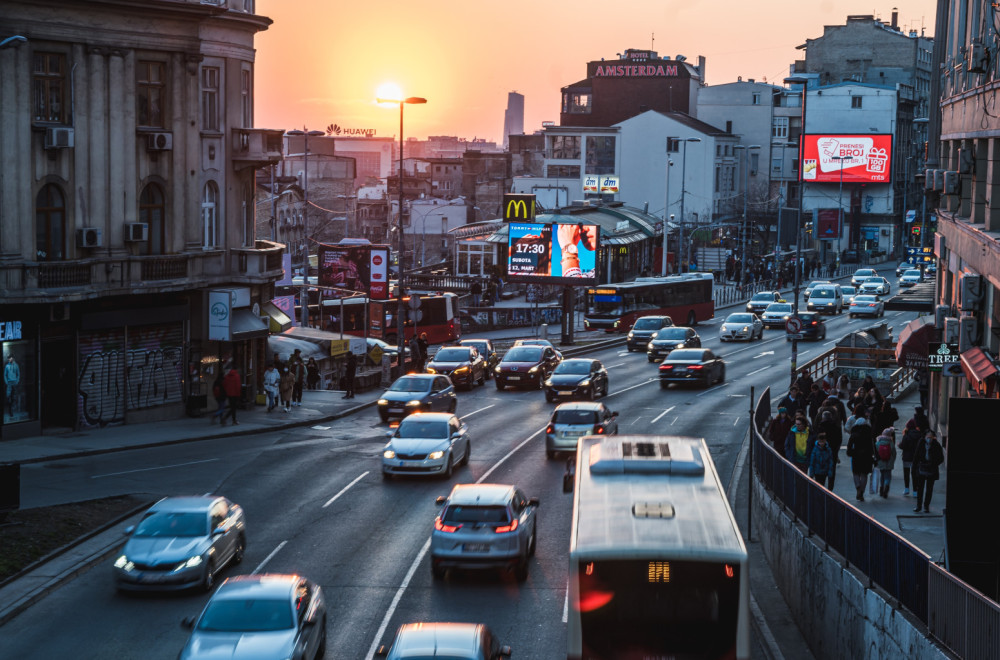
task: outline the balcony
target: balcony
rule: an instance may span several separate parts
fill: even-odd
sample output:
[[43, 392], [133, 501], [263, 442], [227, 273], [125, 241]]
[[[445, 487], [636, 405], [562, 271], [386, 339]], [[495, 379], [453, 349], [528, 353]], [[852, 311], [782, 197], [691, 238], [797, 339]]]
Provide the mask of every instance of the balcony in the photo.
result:
[[279, 243], [263, 240], [256, 240], [254, 248], [240, 248], [232, 250], [231, 258], [232, 272], [236, 279], [251, 284], [272, 281], [281, 277], [283, 273], [282, 258], [285, 251], [285, 246]]
[[232, 133], [232, 157], [234, 168], [238, 170], [254, 167], [265, 167], [280, 162], [282, 158], [282, 148], [283, 130], [251, 128], [233, 128]]

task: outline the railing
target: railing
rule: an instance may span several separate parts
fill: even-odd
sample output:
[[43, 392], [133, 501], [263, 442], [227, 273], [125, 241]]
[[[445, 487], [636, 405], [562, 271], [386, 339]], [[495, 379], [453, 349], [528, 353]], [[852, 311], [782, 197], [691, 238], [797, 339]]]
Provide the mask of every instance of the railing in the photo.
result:
[[141, 262], [141, 276], [144, 281], [150, 281], [187, 278], [188, 259], [187, 255], [160, 256], [143, 258]]
[[37, 268], [38, 288], [78, 287], [91, 285], [92, 269], [90, 263], [68, 262], [66, 263], [38, 263]]
[[468, 292], [473, 281], [471, 277], [451, 275], [436, 275], [416, 274], [406, 273], [403, 277], [403, 286], [408, 289], [427, 290], [438, 290], [456, 292]]

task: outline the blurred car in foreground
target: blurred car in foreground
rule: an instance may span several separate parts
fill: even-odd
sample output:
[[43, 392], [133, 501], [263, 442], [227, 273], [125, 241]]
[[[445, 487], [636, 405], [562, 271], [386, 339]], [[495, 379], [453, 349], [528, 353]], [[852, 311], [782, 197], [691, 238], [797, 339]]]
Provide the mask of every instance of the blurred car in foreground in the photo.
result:
[[583, 397], [592, 400], [600, 396], [607, 396], [609, 385], [608, 373], [600, 361], [588, 358], [576, 358], [561, 361], [544, 384], [546, 401], [551, 402], [559, 398]]
[[470, 389], [476, 384], [483, 385], [486, 379], [486, 361], [473, 346], [442, 346], [425, 366], [427, 373], [444, 375], [449, 377], [455, 386], [463, 386]]
[[670, 383], [694, 383], [707, 387], [717, 382], [722, 383], [725, 379], [725, 362], [709, 349], [702, 348], [694, 349], [685, 348], [676, 350], [666, 357], [658, 369], [661, 389], [666, 389]]
[[451, 660], [498, 660], [511, 657], [511, 647], [500, 644], [494, 633], [485, 624], [461, 623], [410, 623], [400, 626], [390, 648], [382, 646], [375, 652], [375, 657], [385, 657], [389, 660], [432, 660], [436, 658]]
[[500, 360], [500, 357], [495, 347], [490, 339], [484, 338], [477, 338], [473, 339], [463, 339], [459, 341], [459, 345], [474, 347], [483, 357], [486, 362], [486, 374], [487, 378], [492, 378], [493, 372]]
[[861, 295], [856, 296], [849, 309], [849, 317], [854, 318], [859, 316], [880, 317], [884, 315], [884, 302], [876, 296], [872, 295]]
[[673, 322], [669, 316], [645, 316], [638, 318], [626, 336], [626, 341], [627, 351], [631, 352], [644, 349], [651, 336], [660, 329], [665, 327], [672, 326]]
[[193, 630], [180, 656], [180, 660], [198, 660], [275, 658], [294, 660], [311, 660], [325, 656], [327, 613], [323, 593], [319, 585], [299, 575], [258, 574], [229, 578], [221, 584], [197, 619], [188, 618], [183, 621], [184, 626]]
[[618, 413], [610, 410], [601, 402], [573, 402], [560, 404], [555, 410], [546, 429], [546, 458], [553, 459], [557, 451], [576, 451], [578, 439], [585, 435], [609, 435], [616, 434], [618, 430]]
[[[817, 312], [800, 312], [798, 316], [801, 322], [800, 339], [808, 339], [821, 340], [826, 338], [826, 325], [821, 315]], [[793, 337], [786, 329], [786, 341], [792, 341]]]
[[378, 413], [383, 423], [403, 418], [415, 412], [454, 412], [457, 407], [457, 398], [454, 387], [447, 376], [432, 374], [407, 374], [399, 378], [384, 392], [377, 402]]
[[388, 433], [389, 441], [382, 451], [382, 477], [389, 480], [393, 475], [434, 474], [449, 479], [455, 466], [467, 465], [471, 454], [471, 438], [466, 425], [456, 415], [448, 413], [422, 413], [409, 416], [401, 422], [396, 430]]
[[752, 342], [755, 338], [760, 339], [763, 337], [763, 324], [757, 315], [749, 313], [733, 313], [728, 316], [720, 327], [719, 339], [724, 342], [727, 341], [745, 339]]
[[778, 302], [780, 303], [772, 303], [765, 311], [761, 318], [764, 328], [784, 328], [786, 322], [793, 312], [793, 307], [792, 303]]
[[772, 303], [781, 301], [781, 296], [779, 291], [763, 291], [755, 294], [746, 304], [745, 311], [759, 315]]
[[544, 382], [554, 370], [562, 359], [552, 347], [529, 345], [513, 346], [507, 351], [494, 371], [494, 379], [497, 390], [501, 390], [510, 385], [523, 388], [541, 389]]
[[693, 328], [682, 326], [675, 326], [668, 328], [663, 328], [653, 335], [647, 345], [647, 358], [650, 363], [663, 358], [676, 348], [695, 347], [701, 347], [701, 338]]

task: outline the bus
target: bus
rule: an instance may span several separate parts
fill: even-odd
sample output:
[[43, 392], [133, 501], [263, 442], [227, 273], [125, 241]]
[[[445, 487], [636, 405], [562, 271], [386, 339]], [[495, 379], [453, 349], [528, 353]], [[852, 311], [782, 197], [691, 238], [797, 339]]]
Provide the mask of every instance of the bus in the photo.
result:
[[[371, 300], [365, 297], [352, 297], [341, 300], [337, 299], [323, 300], [322, 305], [310, 306], [310, 315], [318, 314], [321, 308], [323, 328], [338, 332], [343, 328], [344, 333], [381, 339], [392, 345], [397, 344], [398, 328], [396, 319], [397, 299]], [[404, 328], [406, 342], [415, 335], [427, 334], [428, 343], [433, 344], [455, 343], [461, 336], [461, 327], [458, 315], [458, 297], [451, 292], [438, 295], [420, 296], [419, 319], [409, 308], [410, 295], [402, 299], [407, 309]]]
[[591, 436], [579, 439], [574, 475], [566, 474], [564, 489], [573, 491], [567, 612], [567, 658], [571, 660], [643, 660], [649, 658], [673, 658], [689, 660], [745, 660], [750, 658], [748, 553], [704, 439], [655, 435]]
[[585, 329], [603, 329], [607, 332], [628, 332], [638, 317], [649, 315], [667, 315], [678, 325], [693, 326], [714, 317], [713, 278], [710, 273], [690, 273], [663, 277], [643, 277], [631, 282], [600, 285], [586, 289], [584, 323]]

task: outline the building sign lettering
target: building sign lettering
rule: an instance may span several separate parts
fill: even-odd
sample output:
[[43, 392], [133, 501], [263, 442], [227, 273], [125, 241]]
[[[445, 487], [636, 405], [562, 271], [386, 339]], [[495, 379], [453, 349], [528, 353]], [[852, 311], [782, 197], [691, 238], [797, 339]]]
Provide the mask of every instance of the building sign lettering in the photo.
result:
[[928, 367], [930, 371], [942, 371], [952, 364], [958, 364], [960, 361], [960, 354], [958, 345], [945, 343], [936, 343], [932, 342], [928, 344]]
[[374, 137], [376, 134], [376, 129], [372, 128], [346, 128], [334, 123], [327, 127], [327, 134], [335, 136], [351, 136]]
[[535, 218], [535, 195], [531, 194], [505, 194], [503, 197], [503, 218], [505, 222], [532, 222]]
[[0, 341], [9, 341], [22, 339], [22, 321], [0, 321]]
[[674, 77], [678, 75], [678, 69], [677, 65], [664, 65], [660, 64], [654, 65], [598, 65], [595, 71], [594, 77]]

